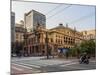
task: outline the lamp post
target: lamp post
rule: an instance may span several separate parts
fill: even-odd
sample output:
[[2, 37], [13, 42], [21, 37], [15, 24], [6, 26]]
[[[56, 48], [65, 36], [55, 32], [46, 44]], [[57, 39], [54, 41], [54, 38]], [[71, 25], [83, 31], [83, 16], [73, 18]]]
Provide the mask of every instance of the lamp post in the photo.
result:
[[[28, 37], [27, 32], [26, 21], [26, 17], [24, 17], [24, 27], [25, 25], [24, 29], [25, 27], [23, 38], [24, 36], [24, 46], [26, 46], [22, 48], [24, 48], [23, 51], [23, 55], [26, 56], [26, 52], [28, 55], [28, 46], [27, 41]], [[25, 16], [25, 15], [24, 14], [24, 16]]]
[[37, 46], [38, 47], [37, 45], [38, 43], [38, 38], [37, 40], [38, 36], [37, 38], [38, 34], [38, 32], [35, 28], [34, 32], [35, 36], [35, 49], [38, 50]]
[[25, 28], [24, 39], [24, 46], [26, 46], [25, 50], [24, 48], [23, 51], [23, 55], [26, 55], [27, 45], [27, 37], [28, 37], [26, 33], [26, 29]]
[[37, 42], [35, 42], [37, 50], [38, 53], [39, 51], [39, 42], [40, 34], [38, 29], [40, 25], [39, 22], [35, 30], [34, 31], [36, 40], [35, 41]]
[[46, 30], [46, 45], [47, 55], [47, 59], [49, 59], [49, 55], [48, 46], [48, 32]]
[[75, 44], [75, 38], [76, 34], [75, 36], [76, 32], [76, 27], [74, 27], [74, 46]]

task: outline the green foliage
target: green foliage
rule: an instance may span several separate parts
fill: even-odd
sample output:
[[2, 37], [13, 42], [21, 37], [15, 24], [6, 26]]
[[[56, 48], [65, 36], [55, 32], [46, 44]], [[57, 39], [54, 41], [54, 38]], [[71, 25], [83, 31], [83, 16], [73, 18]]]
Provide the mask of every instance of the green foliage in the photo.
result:
[[81, 48], [82, 53], [85, 52], [89, 54], [90, 54], [94, 55], [95, 53], [96, 48], [96, 44], [93, 40], [90, 40], [82, 42], [80, 46]]
[[87, 40], [89, 41], [84, 41], [79, 45], [75, 45], [75, 47], [71, 48], [69, 52], [69, 55], [72, 56], [77, 56], [77, 57], [81, 54], [86, 53], [90, 55], [94, 55], [95, 57], [96, 49], [96, 44], [94, 40]]
[[74, 56], [78, 56], [80, 53], [80, 47], [78, 46], [74, 46], [76, 47], [71, 48], [69, 52], [69, 55]]
[[23, 44], [24, 46], [23, 42], [15, 42], [15, 52], [19, 52], [18, 53], [23, 50]]

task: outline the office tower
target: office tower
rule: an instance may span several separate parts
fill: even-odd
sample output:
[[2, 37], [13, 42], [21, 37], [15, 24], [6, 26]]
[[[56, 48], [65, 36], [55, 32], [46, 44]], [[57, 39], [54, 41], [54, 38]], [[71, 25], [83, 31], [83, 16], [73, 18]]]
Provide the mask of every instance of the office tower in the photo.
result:
[[37, 27], [39, 24], [42, 28], [46, 28], [46, 16], [41, 13], [34, 10], [32, 10], [29, 12], [24, 14], [25, 27], [26, 27], [28, 32], [33, 32]]

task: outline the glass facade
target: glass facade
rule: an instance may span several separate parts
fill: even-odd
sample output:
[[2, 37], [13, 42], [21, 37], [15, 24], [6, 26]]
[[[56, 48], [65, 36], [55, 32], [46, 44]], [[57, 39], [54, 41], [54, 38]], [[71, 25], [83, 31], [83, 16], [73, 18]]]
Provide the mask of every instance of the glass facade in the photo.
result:
[[25, 24], [29, 32], [32, 32], [35, 28], [36, 30], [36, 28], [39, 24], [42, 28], [46, 28], [46, 18], [44, 14], [43, 16], [43, 14], [38, 12], [34, 10], [32, 10], [26, 14], [25, 15]]
[[41, 27], [45, 28], [46, 26], [46, 19], [45, 15], [42, 14], [36, 11], [34, 11], [33, 16], [33, 28], [35, 29], [38, 24], [42, 26]]

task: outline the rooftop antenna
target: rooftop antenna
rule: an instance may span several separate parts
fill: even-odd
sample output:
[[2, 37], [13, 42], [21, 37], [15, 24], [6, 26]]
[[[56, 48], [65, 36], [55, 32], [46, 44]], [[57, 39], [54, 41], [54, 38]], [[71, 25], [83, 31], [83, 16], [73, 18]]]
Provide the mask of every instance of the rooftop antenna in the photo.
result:
[[74, 31], [76, 31], [76, 27], [74, 25]]

